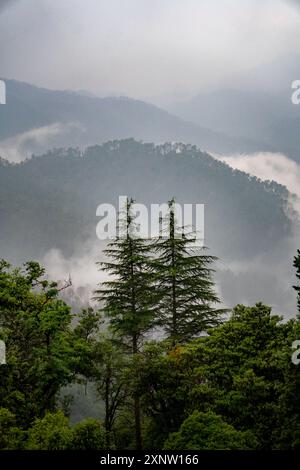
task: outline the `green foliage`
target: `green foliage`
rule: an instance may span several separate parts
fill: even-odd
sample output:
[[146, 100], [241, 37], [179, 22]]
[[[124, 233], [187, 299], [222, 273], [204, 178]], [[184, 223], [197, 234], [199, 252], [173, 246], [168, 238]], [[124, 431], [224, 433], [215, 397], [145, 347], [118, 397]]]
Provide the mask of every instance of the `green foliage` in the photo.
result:
[[9, 434], [10, 430], [15, 424], [15, 416], [8, 410], [4, 408], [0, 408], [0, 449], [2, 449], [6, 447], [8, 443], [8, 439], [7, 435]]
[[25, 433], [20, 429], [16, 425], [16, 417], [9, 410], [4, 408], [0, 408], [0, 450], [11, 450], [22, 449], [24, 445]]
[[43, 418], [35, 420], [32, 427], [29, 429], [28, 434], [27, 448], [31, 450], [65, 450], [70, 448], [72, 440], [72, 432], [69, 426], [68, 418], [65, 417], [61, 410], [52, 414], [48, 412], [46, 414]]
[[30, 424], [34, 417], [42, 417], [46, 410], [54, 410], [60, 388], [73, 380], [74, 368], [74, 338], [71, 328], [71, 315], [70, 308], [58, 298], [59, 289], [56, 283], [47, 281], [44, 276], [44, 271], [37, 263], [31, 262], [26, 264], [23, 270], [13, 269], [4, 260], [0, 264], [0, 330], [1, 338], [6, 342], [7, 358], [7, 364], [0, 368], [1, 387], [0, 392], [0, 404], [13, 412], [22, 427]]
[[183, 422], [178, 432], [171, 434], [164, 445], [164, 450], [244, 450], [255, 449], [257, 444], [254, 438], [249, 431], [244, 432], [238, 431], [232, 426], [225, 422], [222, 417], [212, 412], [206, 412], [206, 413], [195, 411]]
[[[159, 257], [150, 260], [148, 245], [133, 245], [137, 253], [127, 252], [128, 243], [119, 259], [104, 265], [112, 267], [121, 278], [108, 281], [108, 288], [120, 296], [117, 306], [121, 313], [118, 317], [111, 293], [104, 306], [112, 315], [114, 334], [102, 331], [103, 320], [99, 311], [89, 307], [81, 311], [73, 325], [70, 307], [59, 298], [60, 289], [57, 283], [47, 280], [43, 269], [35, 262], [27, 263], [23, 269], [14, 269], [3, 260], [0, 264], [0, 338], [6, 342], [8, 363], [0, 366], [0, 449], [62, 450], [67, 449], [136, 449], [142, 446], [147, 449], [190, 450], [241, 449], [300, 449], [300, 379], [298, 367], [291, 360], [293, 342], [300, 339], [300, 317], [283, 322], [281, 317], [272, 314], [271, 308], [260, 303], [252, 307], [240, 305], [234, 308], [229, 319], [208, 329], [206, 335], [191, 340], [193, 334], [188, 329], [181, 337], [170, 334], [166, 340], [145, 342], [145, 335], [158, 319], [161, 326], [168, 318], [158, 314], [163, 295], [163, 281], [153, 296], [146, 290], [159, 282], [159, 275], [165, 281], [169, 273], [158, 269]], [[62, 392], [66, 385], [91, 383], [97, 392], [97, 399], [105, 411], [103, 422], [89, 418], [70, 427], [68, 415], [67, 396], [63, 399]], [[189, 279], [190, 267], [186, 271], [178, 269], [182, 276], [180, 283], [200, 295], [195, 278], [185, 284], [185, 274]], [[128, 284], [126, 276], [132, 272], [128, 266], [137, 270]], [[132, 299], [138, 299], [133, 310]], [[140, 311], [143, 319], [135, 318]], [[135, 288], [138, 295], [131, 297]]]
[[166, 440], [169, 433], [176, 432], [184, 420], [196, 410], [203, 412], [213, 411], [239, 431], [251, 431], [261, 449], [297, 447], [299, 442], [299, 374], [297, 368], [291, 361], [291, 344], [299, 335], [300, 321], [292, 320], [283, 324], [280, 317], [271, 314], [271, 309], [261, 304], [251, 307], [239, 306], [235, 308], [229, 321], [210, 330], [208, 336], [200, 338], [186, 345], [169, 350], [167, 345], [152, 345], [146, 349], [140, 359], [139, 371], [140, 377], [140, 391], [143, 396], [144, 412], [151, 418], [145, 441], [149, 448], [157, 446], [161, 440]]
[[186, 406], [188, 402], [190, 389], [194, 382], [190, 365], [184, 358], [182, 353], [185, 349], [181, 346], [171, 349], [169, 344], [158, 344], [153, 342], [146, 345], [143, 352], [136, 360], [134, 365], [139, 382], [136, 386], [142, 398], [142, 404], [144, 412], [151, 419], [147, 421], [145, 433], [145, 445], [149, 448], [157, 448], [166, 438], [169, 433], [177, 430], [186, 416]]
[[16, 427], [16, 420], [14, 415], [8, 410], [0, 408], [0, 449], [57, 450], [77, 449], [80, 450], [100, 450], [105, 448], [105, 432], [100, 422], [94, 419], [87, 419], [78, 423], [74, 426], [70, 428], [69, 420], [60, 409], [53, 413], [47, 412], [44, 417], [35, 419], [32, 425], [26, 432]]
[[82, 377], [84, 382], [85, 381], [93, 378], [95, 373], [95, 367], [94, 363], [95, 357], [95, 349], [98, 344], [98, 340], [99, 330], [103, 322], [101, 312], [90, 307], [87, 308], [81, 310], [77, 316], [77, 323], [74, 329], [74, 360], [73, 365], [76, 369], [78, 377]]
[[[134, 411], [131, 406], [126, 406], [121, 409], [116, 418], [115, 424], [113, 432], [115, 447], [118, 450], [135, 450], [136, 446], [136, 441], [135, 420]], [[144, 442], [144, 448], [147, 448], [145, 441]]]
[[99, 421], [92, 419], [87, 419], [75, 425], [72, 429], [72, 441], [71, 446], [73, 449], [84, 450], [100, 450], [105, 449], [105, 433]]
[[94, 365], [94, 373], [93, 378], [95, 383], [98, 396], [102, 399], [105, 409], [104, 425], [106, 433], [106, 448], [110, 448], [114, 438], [113, 433], [114, 426], [119, 410], [129, 405], [128, 395], [129, 381], [126, 375], [126, 368], [128, 365], [128, 358], [114, 343], [112, 339], [102, 334], [95, 346], [93, 363]]
[[[291, 358], [289, 336], [294, 323], [282, 323], [280, 317], [271, 315], [271, 309], [261, 304], [252, 307], [238, 306], [234, 309], [231, 319], [223, 325], [213, 330], [209, 337], [203, 339], [193, 352], [202, 363], [197, 372], [198, 377], [205, 377], [209, 384], [211, 389], [217, 392], [214, 402], [214, 408], [216, 412], [222, 414], [228, 422], [238, 429], [245, 430], [249, 429], [254, 433], [260, 444], [261, 448], [270, 448], [279, 445], [277, 433], [281, 426], [282, 415], [288, 412], [280, 407], [282, 388], [289, 386], [285, 381], [285, 369], [291, 364]], [[194, 400], [200, 403], [202, 399], [202, 391], [200, 386], [199, 392], [195, 390]]]

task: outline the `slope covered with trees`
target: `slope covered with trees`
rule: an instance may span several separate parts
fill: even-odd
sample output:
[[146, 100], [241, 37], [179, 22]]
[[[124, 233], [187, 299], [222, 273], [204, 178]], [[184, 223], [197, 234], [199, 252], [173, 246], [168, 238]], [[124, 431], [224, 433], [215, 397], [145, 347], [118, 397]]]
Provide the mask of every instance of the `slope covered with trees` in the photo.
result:
[[30, 258], [39, 259], [50, 249], [59, 247], [66, 256], [70, 256], [78, 245], [88, 238], [97, 244], [95, 227], [97, 223], [96, 208], [101, 203], [113, 203], [117, 208], [119, 195], [132, 196], [144, 204], [161, 203], [174, 195], [179, 203], [205, 204], [205, 243], [223, 259], [245, 259], [273, 250], [291, 233], [291, 222], [288, 216], [289, 206], [288, 202], [289, 194], [285, 188], [273, 182], [262, 182], [256, 178], [234, 170], [191, 145], [177, 144], [166, 144], [158, 146], [130, 140], [108, 142], [100, 146], [89, 147], [83, 153], [75, 149], [54, 150], [41, 157], [36, 157], [17, 165], [0, 162], [0, 255], [17, 263]]

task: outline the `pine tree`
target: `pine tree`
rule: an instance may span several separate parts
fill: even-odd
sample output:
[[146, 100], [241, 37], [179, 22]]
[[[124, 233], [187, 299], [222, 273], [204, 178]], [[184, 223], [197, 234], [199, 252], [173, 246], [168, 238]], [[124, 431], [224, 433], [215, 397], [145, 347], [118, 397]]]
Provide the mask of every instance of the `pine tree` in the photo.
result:
[[[121, 227], [123, 234], [112, 241], [104, 252], [110, 261], [98, 263], [102, 269], [112, 275], [111, 279], [103, 283], [100, 289], [96, 290], [96, 299], [104, 303], [103, 311], [110, 320], [111, 328], [130, 354], [134, 355], [138, 353], [145, 334], [152, 327], [155, 310], [152, 265], [149, 256], [149, 247], [146, 241], [141, 238], [134, 236], [134, 217], [132, 210], [133, 200], [128, 200], [126, 207], [124, 220]], [[140, 401], [137, 393], [134, 397], [134, 402], [136, 437], [136, 449], [142, 448]]]
[[175, 203], [173, 199], [169, 204], [169, 211], [167, 219], [167, 237], [159, 238], [155, 245], [157, 285], [157, 292], [160, 297], [158, 325], [162, 326], [174, 345], [178, 343], [183, 343], [205, 331], [210, 327], [215, 325], [220, 321], [220, 317], [224, 310], [216, 309], [211, 305], [219, 303], [219, 299], [215, 292], [212, 277], [213, 270], [210, 266], [217, 258], [204, 254], [202, 248], [192, 248], [194, 241], [191, 234], [186, 235], [186, 228], [177, 228], [175, 216]]
[[[296, 269], [296, 276], [299, 281], [300, 279], [300, 250], [297, 250], [297, 256], [294, 257], [294, 264], [293, 264]], [[298, 310], [300, 314], [300, 285], [296, 286], [294, 286], [295, 291], [296, 289], [297, 295], [297, 300]]]

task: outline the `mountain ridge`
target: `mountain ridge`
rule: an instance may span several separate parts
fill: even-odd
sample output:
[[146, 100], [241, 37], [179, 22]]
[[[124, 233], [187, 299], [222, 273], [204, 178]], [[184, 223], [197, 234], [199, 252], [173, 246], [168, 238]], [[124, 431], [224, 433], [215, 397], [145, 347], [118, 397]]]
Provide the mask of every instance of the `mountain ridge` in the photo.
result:
[[[250, 139], [241, 139], [229, 137], [225, 134], [200, 126], [192, 122], [185, 121], [150, 103], [125, 97], [108, 97], [104, 98], [87, 96], [76, 92], [55, 90], [50, 90], [14, 80], [4, 80], [7, 88], [7, 105], [0, 107], [0, 143], [16, 137], [29, 131], [58, 123], [66, 126], [75, 123], [74, 129], [63, 130], [51, 139], [51, 143], [45, 142], [39, 147], [32, 146], [32, 153], [43, 152], [52, 147], [63, 146], [77, 146], [84, 147], [114, 139], [134, 138], [144, 141], [159, 143], [170, 141], [178, 141], [194, 144], [206, 151], [223, 154], [234, 153], [252, 152], [260, 150], [271, 150], [271, 146], [258, 143]], [[26, 149], [30, 148], [31, 142], [27, 140]]]

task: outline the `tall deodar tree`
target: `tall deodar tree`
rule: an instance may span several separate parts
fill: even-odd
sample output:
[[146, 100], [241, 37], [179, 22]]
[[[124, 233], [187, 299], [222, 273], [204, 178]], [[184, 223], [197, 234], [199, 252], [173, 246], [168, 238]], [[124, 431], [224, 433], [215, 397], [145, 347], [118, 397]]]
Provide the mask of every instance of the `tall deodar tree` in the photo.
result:
[[[155, 291], [153, 283], [153, 267], [149, 255], [149, 246], [146, 240], [134, 236], [134, 221], [133, 206], [134, 202], [132, 199], [127, 201], [125, 212], [119, 219], [122, 234], [110, 243], [104, 253], [108, 257], [107, 261], [98, 263], [101, 269], [109, 273], [110, 277], [96, 292], [96, 299], [103, 303], [103, 311], [110, 320], [111, 327], [116, 337], [121, 340], [122, 345], [127, 349], [128, 353], [134, 355], [138, 353], [145, 333], [151, 328], [155, 314]], [[137, 392], [134, 397], [134, 408], [137, 450], [142, 447], [140, 400]]]
[[220, 317], [224, 311], [215, 307], [219, 300], [214, 288], [212, 263], [217, 259], [213, 256], [207, 255], [204, 248], [195, 248], [193, 233], [188, 234], [186, 227], [177, 227], [175, 209], [176, 205], [174, 199], [169, 202], [169, 210], [168, 215], [164, 222], [166, 226], [166, 236], [158, 239], [155, 245], [156, 264], [157, 292], [160, 299], [158, 311], [159, 317], [157, 323], [164, 328], [173, 345], [186, 342], [220, 321]]

